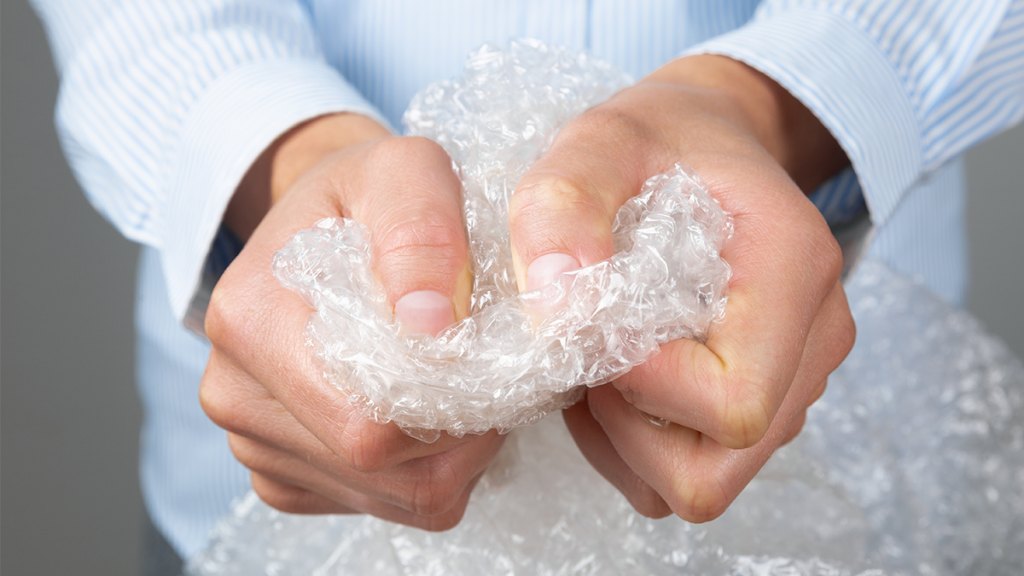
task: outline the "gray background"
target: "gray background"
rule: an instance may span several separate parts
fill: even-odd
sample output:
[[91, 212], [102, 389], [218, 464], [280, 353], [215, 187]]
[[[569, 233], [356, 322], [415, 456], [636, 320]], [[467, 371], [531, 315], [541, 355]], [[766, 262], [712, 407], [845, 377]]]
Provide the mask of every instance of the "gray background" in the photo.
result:
[[[140, 417], [133, 386], [132, 300], [136, 249], [92, 211], [77, 187], [61, 155], [52, 124], [56, 79], [41, 27], [25, 2], [4, 0], [1, 19], [2, 89], [2, 200], [0, 238], [2, 269], [2, 385], [2, 451], [0, 572], [8, 576], [27, 574], [137, 574], [142, 510], [136, 474], [137, 429]], [[969, 308], [1019, 353], [1024, 355], [1024, 256], [1024, 234], [1018, 224], [1024, 217], [1024, 129], [1018, 128], [979, 147], [969, 155], [969, 179], [974, 201], [969, 217], [974, 284]]]

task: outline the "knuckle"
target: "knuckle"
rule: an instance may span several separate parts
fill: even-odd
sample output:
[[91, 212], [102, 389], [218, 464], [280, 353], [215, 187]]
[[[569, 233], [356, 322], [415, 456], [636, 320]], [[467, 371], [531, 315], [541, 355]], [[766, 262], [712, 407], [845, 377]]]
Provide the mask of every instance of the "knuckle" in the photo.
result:
[[199, 392], [199, 402], [202, 409], [209, 419], [222, 428], [227, 429], [234, 429], [235, 413], [228, 394], [220, 380], [208, 368], [200, 383]]
[[439, 191], [447, 188], [424, 184], [403, 191], [401, 201], [382, 195], [371, 199], [366, 209], [367, 224], [371, 230], [375, 267], [384, 285], [391, 291], [403, 292], [413, 289], [433, 289], [444, 292], [451, 289], [455, 271], [461, 270], [468, 260], [468, 243], [458, 201], [452, 198], [438, 196]]
[[[827, 390], [828, 384], [828, 380], [824, 379], [815, 389], [808, 404], [808, 407], [813, 404], [820, 400]], [[805, 413], [800, 423], [799, 427], [801, 430], [806, 419], [806, 413]]]
[[825, 228], [825, 232], [822, 236], [822, 241], [818, 243], [819, 251], [818, 260], [824, 268], [824, 274], [830, 284], [838, 280], [841, 276], [844, 265], [844, 259], [841, 247], [835, 237], [823, 222], [821, 225]]
[[446, 459], [431, 457], [425, 464], [423, 477], [417, 480], [412, 491], [410, 505], [411, 511], [420, 516], [438, 516], [452, 510], [459, 501], [462, 495], [462, 483], [458, 481], [457, 475]]
[[650, 486], [639, 477], [635, 477], [627, 488], [625, 492], [626, 497], [632, 507], [640, 514], [645, 517], [655, 519], [663, 518], [673, 512], [662, 497]]
[[[795, 421], [791, 427], [790, 433], [788, 441], [795, 439], [802, 431], [806, 425], [807, 417], [807, 412], [805, 409], [795, 420]], [[822, 393], [825, 388], [824, 384], [821, 389]]]
[[720, 443], [730, 448], [737, 449], [748, 448], [756, 444], [765, 436], [772, 422], [772, 414], [768, 407], [768, 400], [761, 390], [763, 385], [748, 379], [737, 379], [730, 384], [730, 391], [720, 417], [721, 438]]
[[840, 363], [851, 352], [855, 344], [857, 335], [857, 325], [848, 306], [843, 308], [843, 314], [837, 339], [840, 352]]
[[[806, 411], [805, 411], [795, 418], [793, 422], [788, 428], [780, 443], [780, 447], [788, 444], [797, 438], [804, 428], [806, 421]], [[823, 392], [824, 387], [820, 388]]]
[[685, 512], [678, 514], [687, 521], [697, 524], [709, 522], [718, 518], [727, 510], [729, 502], [723, 497], [706, 494], [702, 494], [694, 498], [694, 499], [689, 505]]
[[728, 495], [719, 481], [711, 475], [701, 478], [688, 478], [689, 482], [677, 485], [669, 505], [674, 513], [688, 522], [697, 523], [703, 523], [711, 521], [721, 516], [727, 509], [732, 500]]
[[234, 320], [230, 304], [232, 300], [229, 296], [229, 291], [224, 282], [219, 282], [215, 287], [211, 295], [206, 312], [204, 322], [204, 329], [207, 337], [213, 346], [217, 347], [226, 342], [230, 342]]
[[510, 200], [510, 222], [512, 226], [521, 226], [532, 219], [549, 217], [550, 212], [563, 213], [599, 214], [603, 213], [603, 206], [596, 194], [592, 194], [579, 182], [568, 176], [544, 174], [526, 181], [515, 191]]
[[[826, 351], [828, 364], [827, 369], [831, 372], [838, 368], [851, 352], [855, 344], [857, 335], [857, 327], [846, 299], [840, 291], [840, 304], [835, 312], [830, 313], [835, 317], [829, 319], [830, 324], [826, 336], [828, 344]], [[841, 291], [842, 287], [836, 288]]]
[[[541, 175], [531, 177], [519, 187], [511, 197], [509, 207], [509, 229], [513, 238], [528, 239], [526, 253], [522, 255], [528, 262], [538, 255], [555, 251], [563, 251], [568, 247], [578, 244], [581, 236], [610, 237], [612, 210], [605, 206], [601, 194], [588, 191], [582, 184], [564, 175]], [[567, 222], [579, 223], [573, 226], [566, 226]]]
[[248, 469], [254, 471], [260, 471], [267, 472], [265, 464], [265, 459], [256, 445], [238, 434], [228, 434], [228, 441], [229, 448], [236, 459]]
[[245, 350], [254, 343], [253, 335], [259, 332], [255, 329], [267, 320], [264, 309], [255, 302], [244, 282], [239, 282], [233, 268], [229, 267], [212, 291], [204, 319], [204, 331], [213, 349], [222, 351], [229, 356], [234, 356]]
[[610, 139], [613, 143], [627, 145], [641, 142], [647, 142], [653, 139], [655, 132], [649, 124], [641, 119], [637, 114], [613, 105], [606, 104], [592, 109], [583, 114], [577, 121], [570, 124], [566, 134], [567, 138], [588, 142], [606, 141]]
[[654, 519], [660, 519], [665, 517], [672, 513], [662, 498], [656, 496], [654, 497], [643, 497], [639, 499], [631, 498], [630, 503], [638, 514], [647, 518]]
[[431, 262], [435, 263], [439, 260], [453, 262], [465, 256], [465, 241], [459, 224], [435, 211], [424, 210], [402, 216], [396, 216], [381, 229], [377, 231], [375, 242], [377, 257], [384, 259], [399, 259], [429, 255]]
[[442, 532], [450, 530], [454, 528], [460, 523], [464, 516], [467, 508], [467, 503], [462, 503], [442, 514], [426, 517], [424, 521], [423, 529], [430, 532]]
[[255, 472], [252, 476], [252, 486], [253, 490], [261, 500], [269, 506], [282, 512], [298, 514], [311, 512], [311, 503], [307, 493], [299, 489], [282, 485], [264, 478]]
[[431, 221], [435, 216], [426, 216], [426, 219], [409, 226], [398, 226], [387, 232], [375, 246], [376, 272], [391, 298], [397, 298], [411, 291], [430, 289], [446, 294], [454, 292], [459, 277], [458, 272], [465, 268], [468, 257], [465, 241], [450, 225]]
[[355, 422], [351, 422], [345, 428], [344, 437], [339, 447], [339, 455], [344, 465], [358, 473], [372, 474], [384, 471], [389, 467], [388, 449], [381, 433], [387, 429], [365, 420], [360, 419]]

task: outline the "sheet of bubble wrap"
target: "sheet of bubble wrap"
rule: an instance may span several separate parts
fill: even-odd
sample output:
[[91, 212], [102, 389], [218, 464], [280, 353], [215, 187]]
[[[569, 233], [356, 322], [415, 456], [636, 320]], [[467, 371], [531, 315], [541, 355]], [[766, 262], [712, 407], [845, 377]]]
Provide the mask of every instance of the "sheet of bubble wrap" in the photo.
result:
[[567, 275], [549, 288], [520, 295], [514, 278], [508, 228], [508, 200], [521, 176], [545, 149], [561, 125], [626, 84], [627, 78], [602, 61], [528, 40], [511, 43], [505, 51], [485, 46], [468, 57], [462, 77], [430, 86], [415, 97], [404, 119], [409, 133], [432, 138], [445, 148], [461, 181], [474, 278], [470, 316], [435, 338], [404, 338], [372, 271], [368, 230], [352, 220], [328, 219], [299, 234], [276, 255], [273, 269], [283, 284], [301, 293], [317, 309], [309, 326], [309, 338], [324, 368], [325, 377], [377, 422], [394, 422], [420, 439], [434, 440], [442, 429], [456, 436], [496, 429], [503, 431], [534, 422], [576, 400], [582, 387], [607, 383], [653, 355], [661, 343], [684, 337], [700, 338], [724, 311], [730, 270], [719, 252], [731, 233], [731, 222], [697, 178], [678, 165], [650, 178], [619, 211], [613, 225], [616, 254], [611, 259]]
[[965, 312], [954, 310], [923, 288], [870, 261], [861, 264], [846, 285], [860, 333], [854, 351], [833, 377], [823, 398], [811, 409], [804, 433], [774, 456], [723, 517], [706, 525], [691, 525], [675, 518], [653, 521], [641, 517], [581, 458], [557, 415], [513, 432], [501, 456], [475, 492], [463, 522], [451, 531], [433, 534], [364, 517], [296, 517], [274, 512], [250, 494], [220, 526], [209, 549], [190, 563], [189, 575], [315, 574], [320, 575], [584, 574], [725, 575], [863, 574], [1024, 575], [1024, 365]]

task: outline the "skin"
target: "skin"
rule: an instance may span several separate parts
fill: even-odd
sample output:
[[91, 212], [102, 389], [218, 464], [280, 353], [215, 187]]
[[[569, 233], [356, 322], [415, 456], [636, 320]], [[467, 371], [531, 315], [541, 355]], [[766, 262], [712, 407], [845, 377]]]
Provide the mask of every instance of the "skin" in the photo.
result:
[[[823, 393], [828, 377], [851, 349], [856, 332], [839, 278], [843, 257], [825, 222], [804, 194], [848, 164], [840, 148], [815, 118], [784, 90], [751, 68], [723, 57], [701, 56], [676, 60], [573, 121], [520, 183], [510, 205], [510, 226], [517, 277], [522, 288], [540, 286], [558, 272], [595, 263], [611, 255], [611, 223], [618, 206], [638, 192], [644, 179], [681, 161], [700, 175], [735, 222], [735, 234], [722, 253], [734, 270], [725, 317], [704, 343], [682, 340], [666, 344], [659, 354], [612, 385], [589, 390], [585, 400], [564, 412], [565, 422], [587, 460], [643, 514], [654, 517], [672, 514], [699, 523], [721, 514], [777, 448], [798, 434], [809, 406]], [[248, 242], [216, 288], [206, 318], [212, 353], [201, 386], [201, 404], [211, 419], [226, 430], [234, 455], [251, 470], [254, 490], [272, 507], [298, 513], [365, 513], [427, 529], [446, 529], [458, 523], [477, 479], [500, 449], [501, 437], [491, 434], [424, 444], [407, 437], [395, 427], [366, 421], [321, 377], [302, 334], [310, 311], [300, 297], [279, 286], [269, 270], [273, 254], [296, 232], [322, 217], [342, 215], [361, 221], [371, 229], [376, 271], [403, 326], [414, 332], [435, 332], [467, 314], [470, 281], [458, 182], [442, 149], [425, 139], [395, 137], [368, 118], [346, 114], [320, 117], [285, 134], [256, 163], [232, 200], [224, 221]], [[408, 308], [405, 295], [424, 292], [439, 296], [441, 306]], [[667, 422], [664, 426], [651, 425], [651, 415]]]

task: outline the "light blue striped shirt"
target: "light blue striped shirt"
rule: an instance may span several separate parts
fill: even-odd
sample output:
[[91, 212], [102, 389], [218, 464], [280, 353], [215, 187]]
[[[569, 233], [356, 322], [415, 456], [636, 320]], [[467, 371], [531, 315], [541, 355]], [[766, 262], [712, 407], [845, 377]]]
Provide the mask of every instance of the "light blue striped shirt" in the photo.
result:
[[142, 445], [142, 483], [147, 505], [157, 525], [185, 557], [201, 548], [214, 521], [248, 485], [247, 473], [231, 458], [224, 436], [201, 412], [195, 397], [209, 346], [182, 326], [182, 318], [203, 299], [202, 285], [229, 261], [237, 247], [219, 226], [225, 206], [245, 171], [268, 144], [294, 124], [325, 113], [352, 110], [396, 124], [412, 95], [427, 83], [457, 74], [465, 53], [481, 44], [525, 36], [594, 53], [638, 77], [684, 53], [716, 53], [739, 59], [769, 75], [799, 98], [837, 138], [852, 164], [812, 196], [831, 223], [841, 223], [867, 210], [876, 229], [870, 251], [896, 268], [923, 280], [950, 300], [959, 301], [964, 293], [963, 183], [960, 154], [970, 146], [1014, 124], [1024, 113], [1024, 0], [689, 0], [358, 1], [304, 0], [32, 0], [45, 23], [62, 80], [55, 119], [64, 150], [90, 201], [127, 237], [144, 244], [138, 287], [138, 381], [146, 413]]

